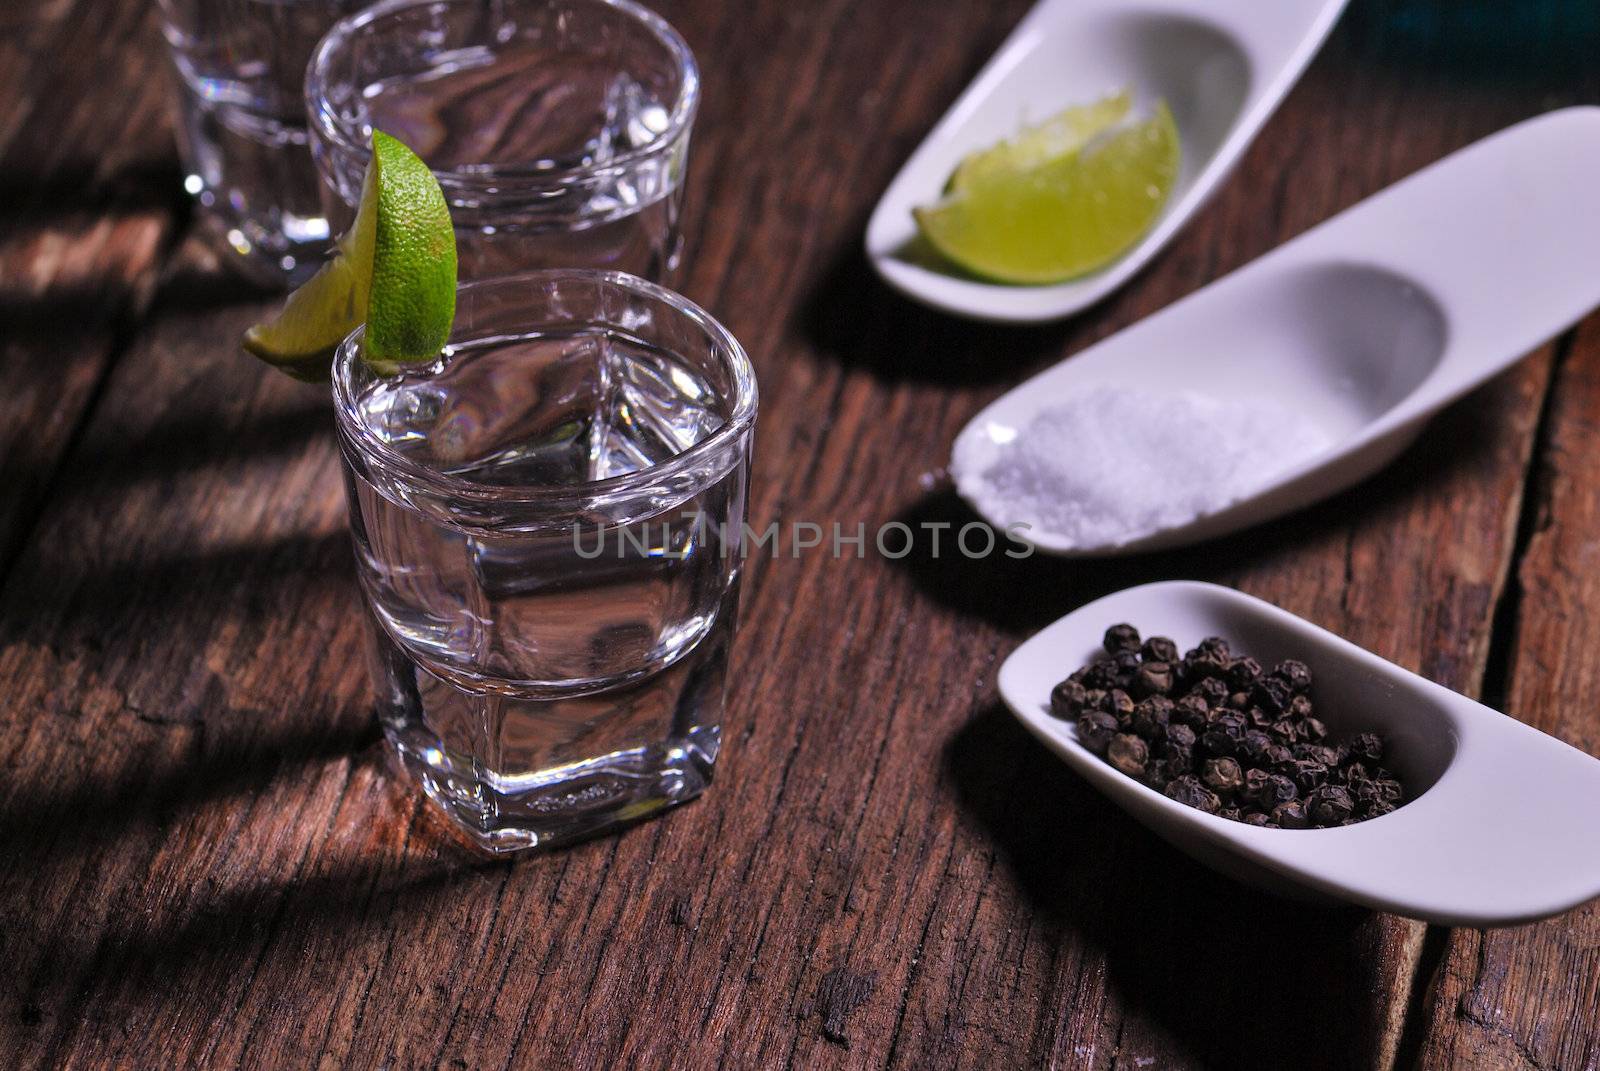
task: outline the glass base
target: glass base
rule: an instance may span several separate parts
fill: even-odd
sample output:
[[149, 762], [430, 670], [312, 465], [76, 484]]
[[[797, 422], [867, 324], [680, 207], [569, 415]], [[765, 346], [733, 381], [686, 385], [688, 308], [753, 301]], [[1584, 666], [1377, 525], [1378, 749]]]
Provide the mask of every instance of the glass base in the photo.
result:
[[500, 855], [570, 843], [616, 830], [698, 797], [711, 783], [714, 752], [690, 746], [617, 756], [547, 773], [536, 786], [498, 785], [495, 777], [463, 775], [443, 752], [423, 740], [388, 729], [385, 734], [408, 773], [460, 831], [481, 849]]
[[710, 783], [719, 751], [726, 662], [733, 617], [731, 605], [702, 640], [678, 659], [647, 677], [575, 695], [511, 694], [470, 686], [419, 663], [369, 617], [379, 718], [395, 756], [447, 818], [481, 848], [492, 853], [509, 853], [573, 842], [613, 830], [699, 796]]

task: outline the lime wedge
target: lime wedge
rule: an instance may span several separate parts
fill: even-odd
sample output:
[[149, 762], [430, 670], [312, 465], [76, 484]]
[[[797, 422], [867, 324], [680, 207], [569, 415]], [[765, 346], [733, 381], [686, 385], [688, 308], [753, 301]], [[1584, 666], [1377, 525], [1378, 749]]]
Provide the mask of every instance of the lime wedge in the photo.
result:
[[970, 156], [958, 170], [949, 193], [932, 205], [912, 210], [921, 233], [948, 261], [979, 276], [1005, 283], [1042, 284], [1064, 281], [1102, 268], [1129, 250], [1153, 225], [1172, 190], [1179, 170], [1180, 150], [1176, 127], [1165, 103], [1159, 103], [1150, 119], [1091, 137], [1085, 143], [1031, 163], [1038, 149], [1009, 143], [987, 152], [1008, 154], [977, 162]]
[[952, 175], [946, 192], [963, 189], [994, 175], [1026, 169], [1079, 150], [1095, 136], [1124, 120], [1131, 108], [1131, 92], [1126, 89], [1090, 104], [1068, 108], [1035, 125], [1024, 128], [1017, 136], [989, 148], [971, 153], [960, 162]]
[[372, 132], [372, 152], [354, 225], [338, 242], [332, 260], [290, 296], [277, 318], [249, 328], [242, 343], [247, 351], [300, 379], [326, 379], [334, 349], [352, 330], [366, 322], [363, 358], [377, 371], [389, 375], [403, 365], [431, 360], [448, 339], [455, 309], [457, 258], [448, 205], [438, 183], [425, 164], [402, 142], [380, 131]]

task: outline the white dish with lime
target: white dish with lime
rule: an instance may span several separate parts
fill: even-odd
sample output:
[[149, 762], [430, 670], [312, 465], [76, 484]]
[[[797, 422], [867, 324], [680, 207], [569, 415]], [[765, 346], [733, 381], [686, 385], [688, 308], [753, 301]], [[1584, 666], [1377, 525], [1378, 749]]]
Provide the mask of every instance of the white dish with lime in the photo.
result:
[[[1341, 13], [1346, 0], [1162, 0], [1132, 8], [1119, 0], [1040, 0], [904, 166], [880, 200], [866, 231], [866, 252], [880, 275], [897, 290], [939, 309], [980, 319], [1021, 322], [1057, 319], [1077, 312], [1122, 286], [1166, 243], [1210, 195], [1299, 76]], [[1163, 104], [1170, 112], [1180, 150], [1174, 160], [1097, 137], [1084, 146], [1061, 146], [1058, 156], [1081, 155], [1080, 161], [1062, 159], [989, 199], [1014, 205], [1040, 183], [1053, 184], [1080, 203], [1049, 224], [1067, 246], [1098, 229], [1137, 226], [1118, 257], [1077, 277], [1045, 283], [1052, 273], [1031, 270], [1024, 256], [1017, 272], [995, 271], [1008, 258], [980, 256], [973, 237], [957, 235], [938, 248], [968, 251], [960, 266], [931, 260], [912, 211], [948, 200], [967, 161], [1007, 139], [1026, 141], [1039, 125], [1072, 105], [1090, 113], [1125, 89], [1131, 94], [1132, 114], [1158, 127]], [[955, 228], [1022, 223], [1021, 214], [999, 211], [956, 221]], [[1146, 219], [1124, 203], [1147, 186], [1156, 203]], [[1120, 174], [1135, 180], [1094, 187], [1095, 177]], [[1128, 156], [1130, 162], [1092, 158], [1105, 147]], [[1111, 202], [1112, 212], [1095, 215], [1094, 201]], [[1069, 256], [1055, 274], [1065, 278], [1074, 262]]]
[[[1349, 209], [1243, 268], [1030, 379], [979, 412], [956, 438], [950, 467], [960, 494], [996, 527], [1030, 524], [1023, 536], [1041, 551], [1068, 556], [1097, 557], [1183, 546], [1268, 521], [1349, 487], [1390, 462], [1421, 433], [1429, 417], [1600, 306], [1600, 212], [1595, 211], [1595, 176], [1600, 174], [1600, 108], [1579, 106], [1528, 120], [1459, 151]], [[1231, 456], [1256, 468], [1227, 475], [1235, 482], [1204, 509], [1163, 517], [1113, 491], [1158, 483], [1176, 492]], [[1128, 400], [1145, 398], [1146, 428]], [[1083, 434], [1082, 426], [1100, 418], [1100, 434]], [[1208, 417], [1204, 404], [1234, 407]], [[1148, 515], [1153, 521], [1142, 531], [1129, 523]], [[1089, 508], [1122, 515], [1085, 518]]]

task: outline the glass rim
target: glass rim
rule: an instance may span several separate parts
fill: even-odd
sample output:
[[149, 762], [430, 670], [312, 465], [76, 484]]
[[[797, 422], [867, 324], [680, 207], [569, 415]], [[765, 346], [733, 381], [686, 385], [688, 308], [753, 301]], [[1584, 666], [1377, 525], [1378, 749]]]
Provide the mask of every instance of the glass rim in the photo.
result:
[[[364, 459], [407, 484], [448, 498], [496, 510], [507, 507], [542, 507], [558, 513], [577, 513], [614, 498], [625, 498], [635, 492], [659, 488], [666, 480], [691, 474], [699, 464], [725, 450], [753, 428], [758, 407], [758, 386], [752, 362], [733, 334], [699, 305], [676, 292], [624, 272], [579, 268], [553, 268], [469, 281], [459, 286], [458, 294], [512, 285], [528, 286], [561, 281], [604, 284], [663, 303], [704, 332], [731, 372], [732, 413], [715, 431], [669, 459], [633, 472], [577, 484], [514, 486], [487, 483], [446, 472], [409, 457], [374, 435], [357, 417], [350, 370], [357, 361], [366, 325], [359, 326], [336, 346], [331, 377], [336, 423], [342, 439]], [[506, 332], [485, 330], [482, 337], [491, 339]]]
[[[564, 185], [574, 180], [624, 170], [641, 161], [665, 154], [687, 136], [698, 108], [700, 81], [698, 65], [685, 38], [661, 16], [633, 0], [571, 0], [578, 3], [615, 9], [642, 25], [674, 56], [682, 81], [665, 129], [646, 143], [619, 153], [600, 164], [555, 168], [537, 168], [520, 164], [476, 165], [463, 169], [433, 169], [437, 177], [457, 185], [513, 179], [533, 185]], [[339, 117], [328, 102], [329, 67], [334, 57], [354, 36], [380, 21], [417, 7], [477, 2], [473, 0], [383, 0], [336, 21], [318, 42], [307, 67], [304, 94], [310, 125], [338, 150], [363, 162], [370, 156], [370, 148], [360, 137], [359, 129]]]

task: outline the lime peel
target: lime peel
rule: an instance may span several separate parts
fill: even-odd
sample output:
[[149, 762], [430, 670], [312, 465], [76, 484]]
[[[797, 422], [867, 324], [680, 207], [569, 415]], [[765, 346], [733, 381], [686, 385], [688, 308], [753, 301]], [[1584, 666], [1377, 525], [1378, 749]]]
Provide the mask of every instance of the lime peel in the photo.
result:
[[356, 221], [336, 245], [334, 257], [310, 280], [291, 295], [277, 318], [249, 329], [242, 340], [245, 350], [299, 379], [326, 379], [335, 348], [357, 327], [366, 322], [362, 356], [375, 371], [390, 375], [402, 366], [432, 360], [448, 339], [455, 312], [457, 257], [447, 200], [430, 170], [408, 147], [391, 136], [375, 130]]

